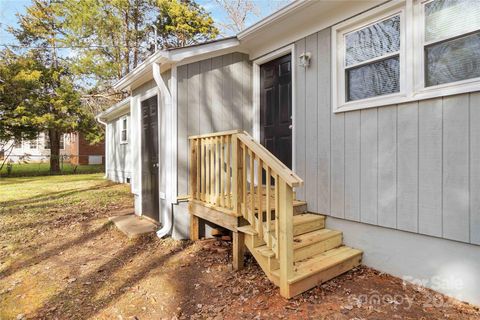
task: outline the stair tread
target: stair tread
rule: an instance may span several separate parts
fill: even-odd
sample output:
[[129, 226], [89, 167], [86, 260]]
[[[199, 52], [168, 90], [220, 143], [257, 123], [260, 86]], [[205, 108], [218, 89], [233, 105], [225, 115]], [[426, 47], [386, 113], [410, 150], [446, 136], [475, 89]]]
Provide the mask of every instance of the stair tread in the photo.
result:
[[237, 231], [241, 231], [240, 232], [255, 236], [256, 235], [259, 233], [250, 225], [246, 225], [246, 226], [237, 227]]
[[293, 248], [297, 249], [313, 244], [326, 240], [335, 236], [342, 235], [342, 232], [340, 231], [328, 229], [321, 229], [302, 234], [294, 237], [294, 241]]
[[265, 245], [255, 248], [259, 253], [268, 258], [274, 257], [275, 255], [274, 251], [266, 245]]
[[[325, 216], [316, 214], [308, 213], [301, 213], [303, 214], [294, 215], [293, 218], [293, 226], [297, 226], [298, 225], [307, 223], [312, 222], [316, 220], [325, 220]], [[275, 220], [271, 221], [271, 230], [273, 229], [274, 231], [275, 227]]]
[[[316, 243], [324, 241], [331, 238], [342, 234], [342, 232], [340, 231], [328, 229], [318, 229], [320, 230], [313, 231], [303, 234], [294, 237], [294, 242], [293, 246], [294, 250], [296, 250]], [[275, 256], [274, 251], [266, 245], [264, 245], [256, 248], [259, 253], [268, 258]]]
[[305, 205], [308, 203], [305, 201], [297, 200], [293, 200], [293, 205], [294, 207], [296, 206], [300, 206]]
[[[361, 250], [356, 249], [344, 246], [342, 246], [316, 255], [304, 260], [295, 262], [294, 265], [294, 275], [287, 281], [291, 284], [302, 280], [312, 275], [323, 271], [335, 266], [336, 265], [362, 254]], [[280, 269], [271, 272], [276, 276], [280, 277]]]

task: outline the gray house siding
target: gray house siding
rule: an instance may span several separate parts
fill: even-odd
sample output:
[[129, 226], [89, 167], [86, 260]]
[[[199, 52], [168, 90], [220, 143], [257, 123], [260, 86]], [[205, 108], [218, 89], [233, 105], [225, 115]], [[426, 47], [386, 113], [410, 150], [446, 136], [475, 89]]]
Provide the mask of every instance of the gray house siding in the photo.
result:
[[[178, 179], [178, 195], [188, 195], [188, 179], [189, 153], [188, 136], [237, 129], [242, 129], [252, 133], [252, 67], [247, 55], [240, 53], [232, 53], [180, 66], [177, 70], [177, 93], [178, 97], [177, 104], [178, 121], [177, 125], [178, 139], [177, 161]], [[186, 203], [183, 202], [174, 207], [175, 222], [173, 232], [173, 238], [188, 238], [189, 222], [190, 217]], [[209, 229], [202, 225], [202, 232], [209, 237]]]
[[[131, 178], [131, 165], [129, 153], [130, 141], [127, 143], [121, 143], [121, 122], [122, 116], [107, 123], [106, 134], [106, 158], [107, 178], [113, 181], [123, 183], [127, 182], [127, 178]], [[130, 122], [130, 117], [127, 113], [127, 121]]]
[[333, 114], [331, 102], [331, 29], [326, 29], [295, 42], [296, 56], [304, 52], [312, 52], [311, 65], [307, 68], [296, 65], [295, 148], [296, 171], [305, 181], [304, 187], [298, 190], [297, 197], [306, 200], [310, 211], [349, 220], [480, 245], [480, 92], [471, 93], [401, 104]]
[[252, 110], [251, 65], [246, 54], [238, 53], [232, 53], [177, 67], [178, 99], [177, 105], [178, 119], [178, 195], [184, 195], [188, 193], [188, 165], [189, 157], [188, 136], [237, 129], [243, 129], [251, 133], [252, 125]]

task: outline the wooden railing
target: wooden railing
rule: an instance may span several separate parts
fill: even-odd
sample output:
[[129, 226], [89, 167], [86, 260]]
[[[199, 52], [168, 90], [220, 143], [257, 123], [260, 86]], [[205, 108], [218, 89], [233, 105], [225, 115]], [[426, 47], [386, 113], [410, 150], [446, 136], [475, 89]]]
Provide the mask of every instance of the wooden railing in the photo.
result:
[[281, 277], [286, 281], [293, 271], [293, 188], [303, 184], [302, 180], [264, 147], [253, 139], [248, 133], [236, 130], [190, 137], [190, 198], [221, 211], [243, 217], [248, 221], [251, 227], [273, 252], [280, 261], [281, 271]]

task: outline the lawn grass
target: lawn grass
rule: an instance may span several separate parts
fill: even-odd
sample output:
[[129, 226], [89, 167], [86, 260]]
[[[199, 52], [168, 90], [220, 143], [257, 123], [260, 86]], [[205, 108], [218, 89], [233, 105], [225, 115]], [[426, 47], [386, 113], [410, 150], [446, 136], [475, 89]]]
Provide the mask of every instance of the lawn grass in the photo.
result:
[[0, 179], [0, 228], [8, 225], [8, 231], [4, 232], [0, 237], [9, 237], [14, 243], [17, 236], [28, 237], [30, 232], [35, 232], [34, 227], [24, 229], [25, 226], [35, 226], [57, 218], [64, 220], [81, 218], [82, 215], [102, 214], [113, 208], [132, 206], [132, 200], [128, 185], [115, 183], [105, 180], [102, 174], [84, 174], [77, 175], [5, 178]]
[[[16, 177], [39, 176], [43, 176], [50, 175], [50, 167], [49, 163], [16, 163], [12, 165], [12, 169], [10, 173], [8, 173], [7, 165], [5, 165], [0, 172], [0, 177]], [[81, 174], [96, 173], [100, 173], [104, 171], [104, 165], [80, 165], [76, 166], [69, 163], [65, 163], [61, 165], [61, 174]]]
[[[59, 263], [58, 259], [68, 252], [72, 257], [80, 250], [89, 250], [87, 241], [96, 237], [88, 225], [103, 231], [108, 229], [100, 228], [107, 223], [106, 217], [119, 210], [132, 208], [133, 203], [129, 185], [113, 183], [104, 179], [102, 174], [82, 174], [80, 175], [68, 175], [4, 178], [0, 180], [0, 319], [15, 319], [20, 314], [30, 313], [39, 308], [50, 299], [63, 290], [66, 282], [65, 275], [72, 270], [77, 270], [90, 259], [90, 255], [80, 256], [81, 263], [73, 259]], [[69, 319], [68, 315], [60, 318]], [[54, 269], [56, 263], [60, 266]]]

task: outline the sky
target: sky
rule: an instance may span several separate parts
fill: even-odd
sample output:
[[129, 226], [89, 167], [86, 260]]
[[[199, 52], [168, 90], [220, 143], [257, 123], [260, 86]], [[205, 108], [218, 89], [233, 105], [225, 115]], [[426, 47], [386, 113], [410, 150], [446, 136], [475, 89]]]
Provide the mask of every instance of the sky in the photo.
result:
[[[6, 31], [8, 26], [16, 26], [16, 13], [21, 13], [25, 12], [25, 7], [31, 3], [31, 0], [0, 0], [0, 45], [5, 44], [10, 44], [15, 43], [15, 38]], [[281, 7], [287, 4], [290, 0], [256, 0], [256, 3], [259, 10], [259, 16], [254, 16], [250, 18], [246, 25], [248, 26], [256, 22], [262, 18], [277, 10]], [[197, 0], [197, 2], [210, 12], [214, 20], [218, 22], [225, 21], [226, 17], [224, 12], [215, 0]]]

